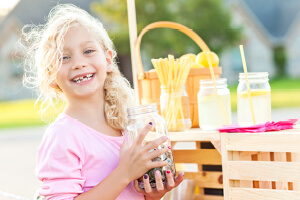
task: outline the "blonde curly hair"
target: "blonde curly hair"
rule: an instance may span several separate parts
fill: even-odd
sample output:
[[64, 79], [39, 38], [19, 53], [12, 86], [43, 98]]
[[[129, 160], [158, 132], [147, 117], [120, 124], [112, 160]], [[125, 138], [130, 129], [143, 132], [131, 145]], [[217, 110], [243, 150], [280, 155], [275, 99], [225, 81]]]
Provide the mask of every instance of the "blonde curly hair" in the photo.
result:
[[97, 19], [93, 17], [87, 12], [71, 4], [59, 4], [50, 10], [47, 23], [43, 25], [26, 25], [22, 30], [22, 43], [25, 48], [25, 58], [24, 60], [25, 72], [23, 80], [25, 86], [37, 89], [38, 95], [36, 102], [41, 102], [41, 113], [44, 114], [48, 108], [55, 108], [55, 99], [64, 99], [64, 95], [62, 91], [59, 87], [52, 87], [62, 62], [61, 58], [63, 53], [63, 41], [65, 35], [71, 27], [79, 25], [84, 27], [94, 35], [102, 47], [104, 51], [109, 50], [113, 52], [113, 58], [112, 71], [107, 73], [107, 77], [104, 84], [105, 98], [105, 116], [108, 124], [112, 127], [119, 130], [125, 128], [127, 121], [127, 108], [133, 106], [135, 103], [134, 93], [128, 81], [120, 72], [116, 62], [116, 52], [112, 41], [109, 37], [101, 22]]

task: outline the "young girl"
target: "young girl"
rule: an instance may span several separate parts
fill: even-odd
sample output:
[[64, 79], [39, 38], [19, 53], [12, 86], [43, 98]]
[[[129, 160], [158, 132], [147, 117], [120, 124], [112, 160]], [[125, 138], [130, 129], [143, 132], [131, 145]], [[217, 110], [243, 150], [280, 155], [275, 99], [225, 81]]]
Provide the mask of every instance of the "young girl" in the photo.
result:
[[[38, 154], [36, 173], [42, 184], [39, 193], [47, 199], [56, 200], [67, 200], [71, 199], [82, 200], [138, 200], [143, 199], [152, 200], [161, 199], [165, 193], [178, 186], [183, 181], [183, 173], [179, 173], [178, 177], [174, 179], [171, 172], [166, 172], [167, 184], [163, 185], [160, 172], [156, 171], [157, 188], [151, 188], [146, 172], [150, 169], [167, 165], [167, 161], [155, 162], [150, 161], [170, 149], [166, 148], [155, 151], [150, 150], [165, 142], [168, 138], [162, 137], [144, 146], [142, 144], [144, 138], [154, 124], [150, 123], [145, 127], [131, 147], [126, 144], [122, 131], [126, 125], [127, 109], [134, 102], [133, 93], [127, 80], [121, 75], [115, 62], [116, 53], [113, 49], [113, 44], [103, 26], [101, 22], [91, 16], [83, 10], [73, 5], [56, 5], [50, 12], [48, 22], [41, 26], [28, 26], [23, 29], [23, 34], [26, 42], [30, 44], [27, 54], [26, 64], [30, 67], [30, 74], [26, 73], [24, 80], [40, 88], [41, 92], [38, 99], [43, 101], [42, 107], [47, 109], [47, 103], [53, 104], [53, 98], [65, 99], [66, 103], [65, 109], [47, 129], [39, 149]], [[143, 175], [145, 189], [139, 189], [136, 180]]]

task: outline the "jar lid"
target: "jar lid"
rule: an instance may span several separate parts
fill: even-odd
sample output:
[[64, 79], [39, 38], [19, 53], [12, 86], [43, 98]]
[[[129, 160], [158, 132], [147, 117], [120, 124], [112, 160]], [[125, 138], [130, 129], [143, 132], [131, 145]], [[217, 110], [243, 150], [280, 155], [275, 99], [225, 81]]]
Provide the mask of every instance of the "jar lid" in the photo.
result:
[[158, 112], [156, 103], [152, 103], [154, 104], [139, 105], [141, 106], [132, 107], [127, 109], [128, 117], [135, 115], [143, 114], [153, 112]]
[[[213, 84], [213, 79], [202, 79], [204, 80], [200, 80], [200, 85], [213, 85], [214, 83]], [[223, 85], [225, 84], [226, 86], [227, 82], [227, 78], [218, 78], [220, 79], [215, 79], [217, 85]]]
[[[247, 75], [247, 77], [252, 79], [261, 78], [268, 78], [268, 72], [248, 72]], [[239, 78], [241, 79], [245, 79], [245, 73], [239, 73]]]

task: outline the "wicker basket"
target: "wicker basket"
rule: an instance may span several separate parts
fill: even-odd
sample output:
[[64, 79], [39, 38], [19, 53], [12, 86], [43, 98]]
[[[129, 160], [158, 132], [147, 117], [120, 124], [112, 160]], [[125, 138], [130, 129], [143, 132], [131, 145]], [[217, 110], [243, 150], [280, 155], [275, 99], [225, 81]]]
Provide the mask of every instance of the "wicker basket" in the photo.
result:
[[[187, 27], [177, 23], [164, 21], [163, 21], [150, 24], [144, 28], [138, 37], [135, 46], [136, 59], [138, 74], [138, 83], [140, 103], [142, 104], [156, 103], [160, 108], [160, 94], [161, 92], [160, 87], [160, 83], [155, 69], [146, 72], [144, 71], [141, 59], [140, 48], [141, 40], [144, 34], [148, 31], [155, 28], [167, 28], [176, 29], [182, 32], [191, 38], [199, 46], [202, 51], [211, 51], [205, 43], [197, 34]], [[189, 73], [189, 75], [186, 84], [186, 88], [189, 98], [190, 111], [190, 115], [192, 123], [192, 127], [199, 127], [198, 113], [197, 94], [199, 90], [200, 83], [199, 83], [201, 79], [211, 79], [211, 76], [209, 68], [192, 68]], [[221, 67], [214, 67], [215, 78], [220, 78], [222, 71]]]

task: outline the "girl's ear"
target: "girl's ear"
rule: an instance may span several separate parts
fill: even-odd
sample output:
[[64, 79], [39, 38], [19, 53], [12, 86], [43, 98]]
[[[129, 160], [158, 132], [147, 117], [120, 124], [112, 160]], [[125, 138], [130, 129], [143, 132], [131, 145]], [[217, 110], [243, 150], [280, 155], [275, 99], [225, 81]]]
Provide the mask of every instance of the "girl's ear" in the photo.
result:
[[51, 87], [55, 89], [59, 88], [59, 87], [55, 81], [54, 81], [50, 84], [50, 88]]
[[113, 63], [113, 54], [111, 50], [108, 50], [105, 55], [106, 56], [107, 68], [107, 72], [111, 72], [112, 71]]

